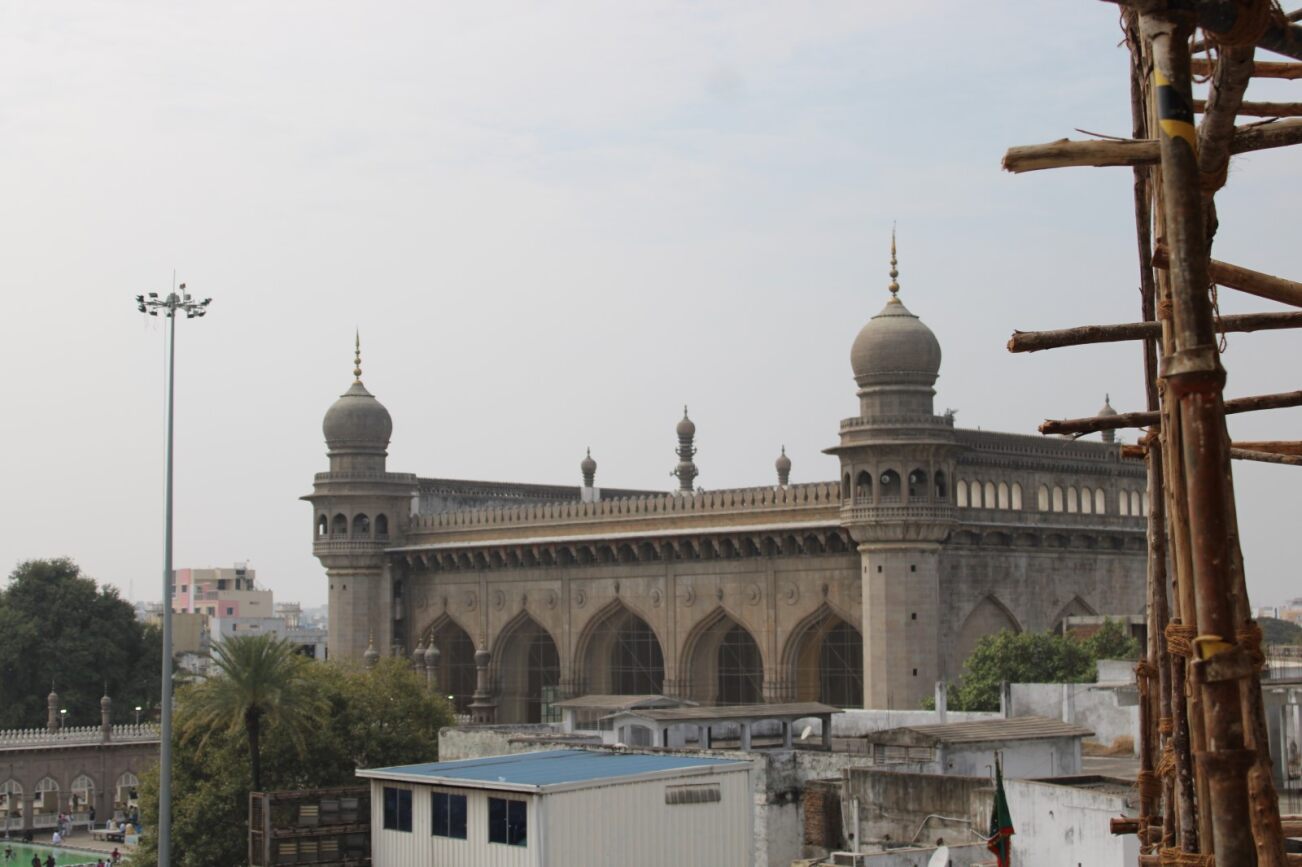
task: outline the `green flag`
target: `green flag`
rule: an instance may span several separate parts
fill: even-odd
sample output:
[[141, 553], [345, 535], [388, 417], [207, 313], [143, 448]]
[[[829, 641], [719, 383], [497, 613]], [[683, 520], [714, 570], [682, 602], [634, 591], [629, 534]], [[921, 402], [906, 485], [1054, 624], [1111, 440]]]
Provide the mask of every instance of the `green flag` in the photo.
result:
[[987, 842], [988, 849], [996, 856], [998, 867], [1011, 867], [1011, 836], [1015, 833], [1010, 814], [1003, 781], [1001, 762], [996, 754], [996, 789]]

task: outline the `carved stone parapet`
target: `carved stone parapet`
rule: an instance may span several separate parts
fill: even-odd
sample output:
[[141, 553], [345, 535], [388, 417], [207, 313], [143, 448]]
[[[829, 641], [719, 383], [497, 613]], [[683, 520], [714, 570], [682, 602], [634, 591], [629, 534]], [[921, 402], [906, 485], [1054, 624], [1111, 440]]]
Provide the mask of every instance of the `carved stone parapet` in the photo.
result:
[[852, 505], [841, 508], [842, 522], [857, 543], [883, 542], [906, 542], [939, 543], [946, 540], [956, 524], [955, 508], [949, 505], [931, 504], [905, 504], [901, 505]]

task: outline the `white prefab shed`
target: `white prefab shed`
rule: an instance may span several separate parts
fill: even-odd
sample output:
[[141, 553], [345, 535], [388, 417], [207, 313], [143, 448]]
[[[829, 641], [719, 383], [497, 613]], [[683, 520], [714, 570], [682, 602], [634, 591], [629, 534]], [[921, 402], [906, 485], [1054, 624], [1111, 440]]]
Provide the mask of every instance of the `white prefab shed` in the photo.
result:
[[475, 759], [357, 771], [371, 783], [372, 861], [378, 867], [411, 867], [435, 864], [450, 867], [563, 867], [618, 864], [622, 867], [748, 867], [753, 857], [750, 761], [594, 750], [550, 750]]

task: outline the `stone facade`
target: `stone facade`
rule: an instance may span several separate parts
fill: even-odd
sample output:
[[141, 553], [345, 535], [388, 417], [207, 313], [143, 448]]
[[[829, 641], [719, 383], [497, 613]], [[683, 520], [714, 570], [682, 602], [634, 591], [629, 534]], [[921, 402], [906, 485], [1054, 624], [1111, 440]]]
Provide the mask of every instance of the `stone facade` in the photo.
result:
[[545, 486], [422, 478], [386, 470], [390, 415], [357, 379], [325, 417], [330, 471], [318, 474], [312, 494], [315, 553], [328, 572], [331, 655], [359, 659], [367, 649], [403, 654], [436, 646], [439, 683], [465, 711], [480, 679], [475, 714], [504, 722], [545, 720], [550, 700], [587, 693], [663, 693], [709, 703], [820, 700], [843, 706], [915, 709], [939, 680], [953, 680], [979, 637], [1000, 629], [1047, 630], [1073, 615], [1138, 613], [1144, 609], [1145, 479], [1142, 462], [1123, 460], [1119, 445], [960, 429], [950, 413], [936, 415], [931, 406], [941, 353], [934, 336], [898, 299], [894, 281], [886, 307], [863, 328], [851, 352], [860, 411], [840, 424], [838, 480], [789, 485], [790, 458], [778, 457], [779, 484], [710, 492], [692, 491], [694, 426], [686, 417], [677, 425], [679, 491], [664, 493], [594, 488], [595, 462], [583, 460], [583, 486]]

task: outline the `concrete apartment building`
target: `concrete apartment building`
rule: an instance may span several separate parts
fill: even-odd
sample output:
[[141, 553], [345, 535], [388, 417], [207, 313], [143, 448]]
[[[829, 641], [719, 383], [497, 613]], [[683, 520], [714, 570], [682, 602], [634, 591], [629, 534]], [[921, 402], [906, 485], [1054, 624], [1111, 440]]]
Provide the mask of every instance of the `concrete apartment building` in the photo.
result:
[[256, 571], [239, 562], [230, 568], [177, 569], [174, 574], [172, 608], [173, 612], [196, 613], [214, 617], [273, 617], [273, 591], [256, 588]]
[[329, 469], [316, 475], [311, 494], [313, 551], [327, 571], [330, 651], [335, 659], [436, 650], [438, 682], [476, 720], [508, 722], [546, 720], [557, 700], [589, 694], [664, 695], [709, 704], [816, 701], [838, 707], [917, 708], [939, 680], [954, 680], [975, 642], [991, 632], [1058, 629], [1072, 616], [1139, 614], [1144, 608], [1146, 481], [1142, 462], [1122, 458], [1120, 444], [965, 429], [932, 406], [942, 351], [934, 333], [901, 303], [894, 265], [884, 308], [867, 321], [849, 349], [856, 405], [852, 417], [828, 421], [829, 449], [839, 468], [827, 479], [794, 485], [792, 458], [779, 454], [773, 481], [733, 490], [696, 491], [695, 424], [685, 415], [678, 423], [678, 491], [656, 492], [599, 488], [591, 454], [581, 461], [582, 484], [568, 487], [434, 478], [390, 471], [385, 460], [394, 422], [362, 382], [359, 350], [352, 383], [323, 418]]

